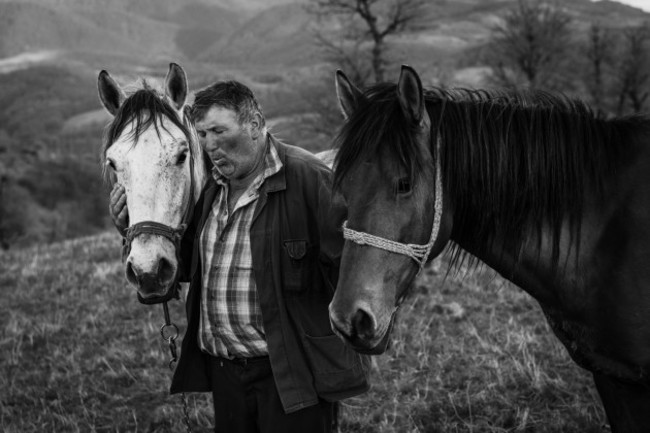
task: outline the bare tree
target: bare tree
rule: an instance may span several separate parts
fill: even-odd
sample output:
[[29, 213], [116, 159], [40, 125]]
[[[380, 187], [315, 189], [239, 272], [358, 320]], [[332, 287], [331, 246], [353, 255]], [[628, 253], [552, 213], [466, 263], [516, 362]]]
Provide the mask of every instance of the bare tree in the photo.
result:
[[648, 88], [650, 84], [650, 73], [648, 69], [650, 65], [650, 54], [648, 51], [648, 45], [650, 41], [650, 31], [647, 25], [628, 28], [623, 32], [622, 45], [622, 54], [616, 68], [617, 74], [616, 84], [617, 90], [617, 114], [623, 114], [625, 110], [625, 106], [626, 100], [630, 105], [632, 112], [638, 112], [642, 110], [648, 97]]
[[361, 32], [352, 25], [342, 25], [341, 27], [345, 29], [346, 36], [338, 39], [329, 36], [319, 29], [314, 30], [314, 34], [317, 44], [321, 50], [326, 61], [331, 64], [336, 65], [336, 68], [344, 70], [350, 79], [359, 84], [363, 84], [369, 81], [373, 74], [371, 66], [370, 53], [365, 49], [367, 44]]
[[612, 31], [596, 23], [591, 25], [589, 32], [589, 36], [585, 48], [585, 55], [588, 61], [589, 66], [585, 80], [587, 90], [596, 109], [602, 112], [606, 111], [605, 107], [606, 83], [607, 84], [605, 66], [612, 62], [612, 57], [614, 45]]
[[571, 21], [570, 16], [560, 8], [539, 1], [519, 0], [516, 6], [505, 14], [503, 21], [492, 29], [492, 38], [489, 51], [493, 72], [493, 78], [496, 84], [508, 87], [526, 86], [532, 88], [555, 89], [561, 80], [558, 74], [559, 67], [565, 56], [570, 35], [569, 25]]
[[8, 178], [5, 174], [1, 174], [0, 177], [0, 249], [5, 250], [9, 248], [9, 242], [8, 237], [10, 236], [6, 233], [6, 220], [8, 219], [6, 215], [6, 206], [4, 200], [6, 198], [4, 192], [6, 183], [8, 183]]
[[320, 44], [330, 55], [335, 57], [336, 62], [348, 67], [361, 78], [366, 74], [359, 62], [364, 56], [358, 54], [366, 52], [367, 45], [372, 73], [376, 82], [384, 81], [387, 61], [387, 39], [409, 30], [414, 30], [421, 27], [424, 23], [426, 0], [313, 0], [308, 9], [319, 18], [321, 23], [332, 18], [338, 19], [338, 25], [334, 35], [328, 35], [323, 29], [319, 29], [317, 38]]

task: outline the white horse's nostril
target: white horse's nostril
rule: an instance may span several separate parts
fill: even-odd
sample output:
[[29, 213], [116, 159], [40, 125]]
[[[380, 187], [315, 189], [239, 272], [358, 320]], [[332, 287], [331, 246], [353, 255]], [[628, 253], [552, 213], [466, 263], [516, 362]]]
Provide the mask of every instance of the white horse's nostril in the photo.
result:
[[159, 280], [163, 286], [167, 286], [174, 278], [175, 274], [175, 269], [171, 262], [163, 257], [159, 261], [158, 272], [157, 272]]
[[126, 270], [125, 270], [127, 281], [132, 284], [136, 286], [140, 286], [140, 281], [139, 274], [134, 266], [130, 260], [128, 260], [126, 266]]

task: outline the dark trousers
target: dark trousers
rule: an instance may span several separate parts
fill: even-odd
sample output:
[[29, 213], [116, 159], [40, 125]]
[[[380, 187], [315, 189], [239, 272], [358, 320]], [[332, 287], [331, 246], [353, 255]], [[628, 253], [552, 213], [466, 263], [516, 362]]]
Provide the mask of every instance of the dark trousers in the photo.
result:
[[252, 358], [231, 361], [227, 359], [211, 357], [211, 382], [215, 415], [215, 433], [306, 433], [331, 433], [334, 419], [335, 404], [323, 401], [316, 405], [305, 408], [289, 414], [285, 414], [274, 382], [269, 357]]

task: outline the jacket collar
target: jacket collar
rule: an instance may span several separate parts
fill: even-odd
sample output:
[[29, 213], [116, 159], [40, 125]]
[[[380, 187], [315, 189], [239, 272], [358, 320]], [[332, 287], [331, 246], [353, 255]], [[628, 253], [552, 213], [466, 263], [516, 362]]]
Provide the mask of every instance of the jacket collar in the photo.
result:
[[267, 178], [262, 186], [262, 190], [266, 192], [274, 192], [284, 190], [286, 189], [286, 149], [285, 145], [276, 139], [269, 133], [266, 135], [270, 145], [274, 146], [282, 163], [281, 169], [276, 173]]

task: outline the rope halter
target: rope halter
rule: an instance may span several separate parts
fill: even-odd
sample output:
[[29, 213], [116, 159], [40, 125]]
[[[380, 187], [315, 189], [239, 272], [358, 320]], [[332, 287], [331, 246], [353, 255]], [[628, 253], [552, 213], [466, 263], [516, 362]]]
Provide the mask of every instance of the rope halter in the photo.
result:
[[343, 223], [342, 227], [344, 239], [349, 240], [360, 245], [366, 245], [410, 257], [418, 264], [419, 269], [418, 274], [421, 272], [427, 262], [433, 246], [437, 239], [439, 234], [443, 209], [442, 186], [441, 171], [439, 153], [440, 141], [438, 138], [436, 149], [436, 160], [434, 218], [430, 238], [428, 243], [423, 245], [413, 244], [406, 244], [394, 241], [367, 233], [357, 231], [347, 228], [347, 220]]

